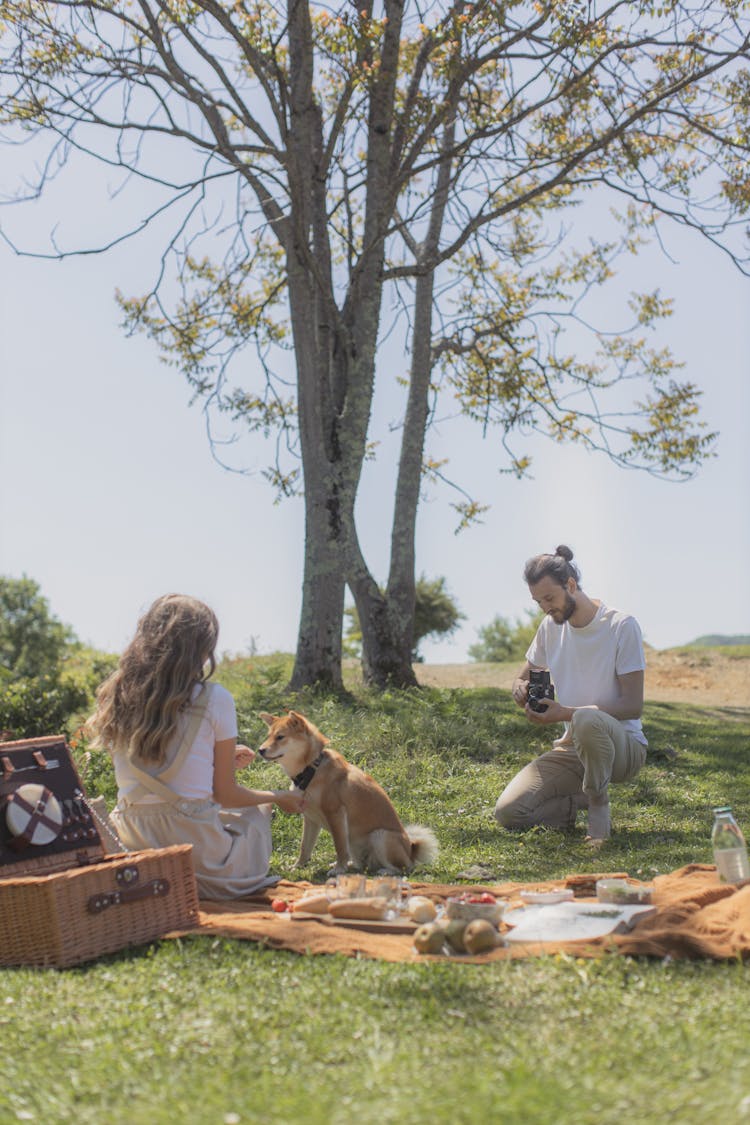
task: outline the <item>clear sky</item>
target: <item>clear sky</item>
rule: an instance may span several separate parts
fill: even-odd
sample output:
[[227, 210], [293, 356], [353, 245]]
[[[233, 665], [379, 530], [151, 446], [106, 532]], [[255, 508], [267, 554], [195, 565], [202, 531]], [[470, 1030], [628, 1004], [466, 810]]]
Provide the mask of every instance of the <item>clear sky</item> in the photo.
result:
[[[123, 337], [113, 296], [117, 286], [132, 294], [148, 287], [158, 241], [149, 235], [107, 254], [57, 262], [22, 259], [0, 245], [0, 573], [37, 579], [54, 612], [86, 642], [114, 652], [128, 642], [139, 614], [160, 593], [181, 590], [209, 601], [220, 617], [222, 651], [294, 650], [301, 594], [303, 509], [299, 498], [277, 506], [259, 471], [265, 459], [246, 446], [228, 453], [254, 472], [244, 476], [223, 471], [211, 457], [203, 417], [179, 372], [161, 364], [150, 341]], [[448, 492], [431, 489], [420, 509], [417, 572], [442, 577], [467, 619], [452, 639], [422, 646], [430, 662], [462, 662], [479, 629], [496, 615], [521, 616], [532, 603], [520, 576], [525, 558], [565, 541], [574, 549], [587, 593], [638, 616], [647, 642], [658, 649], [685, 643], [703, 633], [750, 633], [749, 569], [750, 559], [750, 284], [718, 252], [683, 234], [668, 237], [673, 262], [653, 250], [639, 256], [634, 281], [676, 297], [676, 313], [656, 338], [688, 363], [683, 375], [704, 388], [704, 417], [720, 434], [718, 457], [688, 483], [676, 485], [612, 466], [603, 457], [537, 440], [533, 480], [520, 482], [497, 471], [503, 463], [496, 434], [447, 423], [428, 441], [430, 455], [451, 457], [451, 472], [490, 508], [480, 526], [456, 536]], [[106, 224], [104, 200], [83, 174], [69, 178], [50, 206], [0, 215], [0, 223], [28, 246], [40, 247], [55, 221], [65, 219], [69, 245], [79, 236], [92, 245]], [[384, 441], [379, 461], [367, 469], [360, 506], [364, 547], [376, 578], [386, 578], [395, 446], [388, 441], [388, 407], [374, 417]]]

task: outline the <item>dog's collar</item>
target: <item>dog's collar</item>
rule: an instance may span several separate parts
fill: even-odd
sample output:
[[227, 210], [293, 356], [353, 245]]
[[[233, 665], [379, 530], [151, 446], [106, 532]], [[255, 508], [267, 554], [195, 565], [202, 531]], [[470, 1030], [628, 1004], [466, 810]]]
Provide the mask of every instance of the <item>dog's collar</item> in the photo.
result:
[[293, 783], [295, 787], [303, 791], [308, 787], [324, 757], [325, 751], [321, 751], [317, 758], [302, 771], [292, 778]]

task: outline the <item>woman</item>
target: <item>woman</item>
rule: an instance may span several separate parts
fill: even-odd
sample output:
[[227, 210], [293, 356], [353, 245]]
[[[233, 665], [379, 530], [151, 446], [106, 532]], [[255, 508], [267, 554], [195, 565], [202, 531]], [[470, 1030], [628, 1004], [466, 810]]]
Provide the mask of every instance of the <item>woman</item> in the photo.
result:
[[191, 597], [171, 593], [156, 600], [138, 623], [135, 635], [114, 672], [97, 692], [97, 708], [88, 725], [98, 745], [111, 752], [118, 788], [118, 804], [111, 817], [124, 845], [131, 850], [191, 843], [199, 895], [212, 900], [247, 896], [279, 881], [267, 875], [271, 849], [270, 819], [273, 804], [288, 813], [301, 813], [304, 794], [294, 790], [255, 791], [236, 782], [235, 771], [255, 757], [249, 748], [237, 745], [236, 711], [232, 695], [220, 685], [206, 682], [214, 671], [218, 628], [216, 616], [208, 606]]

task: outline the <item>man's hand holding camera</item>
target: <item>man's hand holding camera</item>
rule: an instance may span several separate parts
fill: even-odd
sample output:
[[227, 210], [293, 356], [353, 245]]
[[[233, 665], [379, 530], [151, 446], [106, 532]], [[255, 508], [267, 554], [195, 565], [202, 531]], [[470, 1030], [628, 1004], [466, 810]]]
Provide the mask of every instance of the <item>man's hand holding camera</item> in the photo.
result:
[[528, 680], [518, 677], [513, 683], [511, 691], [515, 703], [521, 708], [525, 708], [528, 695]]
[[528, 679], [523, 675], [515, 680], [511, 689], [514, 700], [518, 706], [524, 708], [527, 719], [534, 724], [545, 726], [569, 721], [572, 716], [572, 709], [563, 706], [555, 700], [555, 695], [549, 672], [545, 670], [528, 669]]
[[528, 720], [537, 725], [548, 725], [566, 722], [572, 718], [572, 709], [565, 707], [555, 700], [545, 700], [543, 704], [538, 705], [540, 709], [534, 709], [527, 703], [525, 707], [525, 713]]

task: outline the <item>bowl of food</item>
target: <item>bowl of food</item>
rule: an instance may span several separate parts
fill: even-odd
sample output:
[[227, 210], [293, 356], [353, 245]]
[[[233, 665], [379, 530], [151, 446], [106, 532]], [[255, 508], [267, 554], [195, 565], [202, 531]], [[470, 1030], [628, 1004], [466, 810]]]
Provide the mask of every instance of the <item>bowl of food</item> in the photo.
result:
[[472, 921], [476, 919], [486, 920], [497, 926], [502, 919], [507, 905], [506, 900], [498, 899], [489, 892], [476, 893], [465, 892], [459, 895], [449, 897], [446, 901], [446, 914], [449, 919], [460, 919], [466, 921]]
[[630, 884], [623, 879], [611, 878], [606, 878], [596, 881], [596, 895], [599, 902], [617, 905], [642, 905], [651, 903], [651, 888], [638, 884]]
[[520, 898], [525, 904], [534, 905], [555, 905], [562, 902], [573, 901], [574, 897], [574, 892], [569, 889], [556, 889], [548, 891], [538, 891], [524, 890], [520, 891]]

